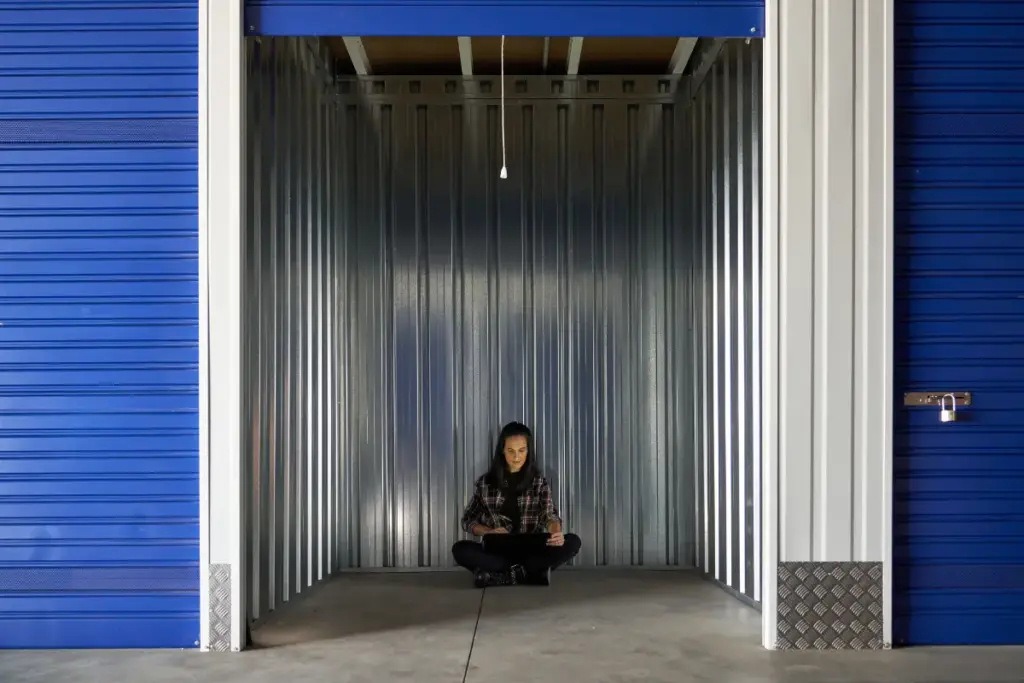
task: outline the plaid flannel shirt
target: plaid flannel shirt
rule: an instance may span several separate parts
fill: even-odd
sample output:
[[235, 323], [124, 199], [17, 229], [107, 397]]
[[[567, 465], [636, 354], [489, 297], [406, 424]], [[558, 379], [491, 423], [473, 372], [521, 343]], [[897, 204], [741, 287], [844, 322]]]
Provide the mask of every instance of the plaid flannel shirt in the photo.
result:
[[[518, 500], [521, 519], [521, 532], [546, 532], [548, 523], [562, 521], [553, 500], [549, 483], [544, 477], [536, 477], [530, 486], [518, 495]], [[491, 486], [483, 476], [476, 481], [474, 495], [465, 509], [461, 521], [464, 531], [471, 533], [472, 527], [477, 524], [493, 528], [510, 528], [511, 520], [500, 513], [505, 498], [500, 489]]]

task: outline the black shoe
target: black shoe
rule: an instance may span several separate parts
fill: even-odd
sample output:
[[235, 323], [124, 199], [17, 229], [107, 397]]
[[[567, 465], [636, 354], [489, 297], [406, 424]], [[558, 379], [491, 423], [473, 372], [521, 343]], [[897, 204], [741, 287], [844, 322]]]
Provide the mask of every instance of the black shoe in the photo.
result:
[[551, 582], [551, 569], [549, 568], [538, 571], [532, 571], [528, 573], [527, 582], [528, 584], [538, 586], [550, 586]]
[[515, 565], [507, 571], [495, 572], [488, 572], [483, 570], [479, 570], [475, 573], [474, 582], [477, 588], [497, 587], [514, 585], [524, 583], [527, 577], [525, 570], [520, 565]]

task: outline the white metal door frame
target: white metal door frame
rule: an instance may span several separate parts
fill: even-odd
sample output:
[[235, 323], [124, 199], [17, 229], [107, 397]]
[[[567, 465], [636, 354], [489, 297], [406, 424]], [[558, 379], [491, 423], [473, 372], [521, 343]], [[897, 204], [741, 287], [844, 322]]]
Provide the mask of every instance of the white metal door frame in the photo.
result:
[[243, 0], [199, 0], [199, 107], [200, 429], [200, 525], [201, 649], [240, 650], [245, 646], [245, 541], [243, 537], [243, 487], [241, 385], [242, 372], [241, 261], [245, 220], [243, 186], [245, 175], [245, 85], [243, 21]]
[[763, 101], [763, 355], [762, 402], [763, 456], [762, 639], [765, 648], [779, 647], [779, 619], [790, 606], [779, 606], [779, 572], [782, 564], [820, 571], [826, 563], [844, 563], [839, 572], [852, 567], [880, 569], [881, 580], [868, 588], [880, 591], [883, 648], [891, 644], [892, 540], [893, 97], [893, 0], [858, 2], [854, 0], [768, 0], [766, 4]]
[[[765, 648], [776, 648], [778, 562], [870, 561], [883, 563], [885, 643], [891, 642], [892, 179], [892, 7], [895, 0], [861, 3], [850, 0], [766, 0], [766, 34], [764, 48], [763, 232], [762, 447], [762, 641]], [[241, 259], [243, 226], [245, 150], [243, 0], [199, 0], [200, 486], [201, 648], [241, 650], [245, 643], [242, 426], [241, 401]], [[834, 251], [852, 243], [859, 256], [850, 282], [832, 282], [828, 273]], [[856, 326], [848, 336], [825, 314], [831, 307], [854, 307]], [[828, 399], [851, 388], [853, 411], [831, 410]], [[844, 378], [844, 359], [853, 360], [858, 376]], [[853, 113], [842, 105], [844, 87], [855, 105]], [[852, 57], [857, 70], [854, 78], [843, 77]], [[853, 219], [834, 212], [850, 206]], [[855, 136], [852, 150], [842, 144]]]

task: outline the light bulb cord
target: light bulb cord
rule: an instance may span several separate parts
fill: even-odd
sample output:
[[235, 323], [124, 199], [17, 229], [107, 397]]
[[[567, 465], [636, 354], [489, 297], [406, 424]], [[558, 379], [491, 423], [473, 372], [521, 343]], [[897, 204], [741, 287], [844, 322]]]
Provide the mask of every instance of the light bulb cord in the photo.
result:
[[507, 178], [506, 153], [506, 134], [505, 111], [505, 85], [504, 62], [505, 36], [501, 35], [500, 63], [500, 116], [502, 156], [502, 165], [499, 176], [502, 180]]

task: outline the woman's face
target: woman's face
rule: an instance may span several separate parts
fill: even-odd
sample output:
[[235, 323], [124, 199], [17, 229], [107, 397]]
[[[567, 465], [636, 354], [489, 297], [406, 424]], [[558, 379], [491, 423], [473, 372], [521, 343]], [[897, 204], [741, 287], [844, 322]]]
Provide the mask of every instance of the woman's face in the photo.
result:
[[527, 439], [523, 436], [512, 436], [505, 439], [504, 450], [504, 455], [506, 463], [510, 472], [514, 473], [520, 471], [526, 462], [528, 455]]

